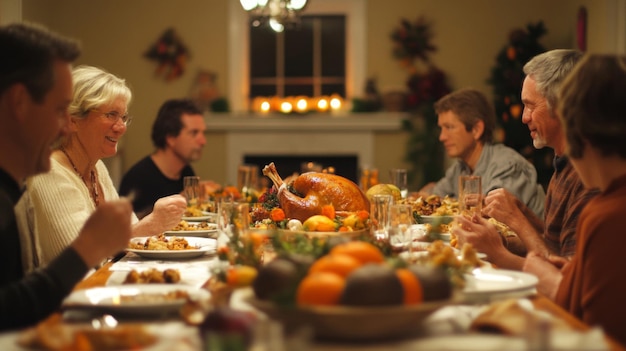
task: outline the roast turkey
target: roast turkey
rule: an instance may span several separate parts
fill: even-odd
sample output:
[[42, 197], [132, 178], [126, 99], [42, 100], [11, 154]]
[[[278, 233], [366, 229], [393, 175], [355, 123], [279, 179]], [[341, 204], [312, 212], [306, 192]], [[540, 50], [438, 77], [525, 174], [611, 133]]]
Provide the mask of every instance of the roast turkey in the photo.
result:
[[303, 221], [314, 215], [321, 214], [323, 206], [332, 204], [337, 215], [346, 215], [350, 212], [355, 212], [361, 210], [369, 211], [369, 201], [361, 189], [353, 182], [343, 177], [333, 174], [313, 172], [304, 173], [296, 177], [289, 186], [282, 180], [273, 162], [263, 168], [263, 174], [269, 178], [278, 190], [277, 195], [281, 206], [287, 218], [296, 219]]

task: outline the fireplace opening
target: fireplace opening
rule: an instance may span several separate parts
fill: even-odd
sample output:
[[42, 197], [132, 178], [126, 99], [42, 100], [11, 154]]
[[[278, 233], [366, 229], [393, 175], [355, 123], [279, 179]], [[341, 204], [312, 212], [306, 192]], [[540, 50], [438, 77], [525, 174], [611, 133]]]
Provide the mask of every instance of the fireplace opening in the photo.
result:
[[333, 167], [335, 171], [334, 173], [357, 183], [358, 171], [358, 157], [355, 155], [244, 155], [244, 164], [258, 165], [259, 169], [259, 179], [261, 179], [263, 184], [267, 185], [269, 181], [268, 177], [263, 176], [262, 171], [263, 167], [269, 163], [274, 162], [278, 172], [283, 179], [295, 173], [301, 173], [301, 164], [311, 162], [319, 164], [324, 168]]

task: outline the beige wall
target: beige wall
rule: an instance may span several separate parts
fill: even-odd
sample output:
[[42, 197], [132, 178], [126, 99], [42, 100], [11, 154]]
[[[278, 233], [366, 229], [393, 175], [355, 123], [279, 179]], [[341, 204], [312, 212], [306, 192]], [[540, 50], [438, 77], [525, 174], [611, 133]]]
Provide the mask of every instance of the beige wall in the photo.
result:
[[[152, 121], [160, 104], [168, 98], [186, 96], [196, 72], [201, 69], [216, 71], [218, 75], [217, 83], [221, 92], [228, 92], [227, 76], [229, 65], [227, 38], [229, 0], [118, 0], [96, 1], [72, 0], [22, 0], [22, 12], [24, 20], [40, 22], [57, 31], [82, 40], [84, 53], [78, 62], [102, 67], [126, 79], [134, 93], [131, 111], [135, 119], [125, 138], [122, 150], [122, 168], [125, 169], [152, 150], [149, 135]], [[530, 22], [544, 21], [549, 33], [541, 41], [548, 48], [570, 48], [575, 46], [576, 13], [580, 5], [585, 5], [589, 13], [588, 47], [590, 51], [611, 51], [615, 45], [615, 6], [625, 0], [419, 0], [354, 0], [367, 2], [367, 44], [366, 75], [377, 77], [381, 91], [403, 86], [407, 74], [392, 57], [390, 34], [403, 17], [412, 20], [422, 15], [433, 22], [434, 40], [439, 49], [432, 60], [447, 72], [454, 88], [473, 86], [490, 94], [490, 88], [485, 82], [499, 50], [506, 44], [509, 32]], [[174, 27], [193, 54], [184, 74], [179, 80], [168, 82], [154, 76], [155, 65], [141, 56], [167, 27]], [[201, 177], [224, 181], [224, 135], [209, 133], [209, 142], [202, 160], [194, 166]], [[400, 133], [395, 135], [383, 134], [376, 137], [379, 152], [376, 157], [377, 166], [382, 170], [402, 165], [406, 136]]]

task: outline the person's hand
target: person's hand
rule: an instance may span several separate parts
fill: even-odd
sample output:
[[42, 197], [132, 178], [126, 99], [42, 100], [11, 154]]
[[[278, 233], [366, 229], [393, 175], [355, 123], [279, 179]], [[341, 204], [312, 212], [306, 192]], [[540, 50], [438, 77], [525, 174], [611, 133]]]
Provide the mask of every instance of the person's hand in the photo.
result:
[[113, 201], [108, 201], [99, 205], [91, 216], [88, 218], [78, 236], [71, 245], [78, 253], [85, 262], [88, 267], [93, 267], [99, 264], [102, 260], [123, 250], [128, 245], [131, 235], [131, 224], [132, 206], [130, 202], [124, 199]]
[[538, 292], [553, 300], [556, 296], [562, 278], [561, 269], [564, 259], [557, 259], [556, 256], [546, 257], [543, 255], [536, 252], [529, 252], [526, 258], [523, 267], [523, 271], [537, 276], [539, 280], [537, 287]]
[[489, 192], [484, 199], [484, 205], [481, 213], [486, 216], [491, 217], [501, 222], [506, 223], [510, 222], [512, 217], [519, 218], [524, 216], [520, 208], [520, 202], [514, 195], [502, 188], [498, 188]]
[[470, 243], [477, 252], [485, 253], [488, 257], [496, 257], [498, 252], [502, 252], [507, 250], [503, 243], [503, 240], [496, 227], [480, 216], [474, 214], [470, 217], [459, 215], [454, 218], [458, 225], [454, 226], [452, 232], [457, 238], [460, 249], [464, 243]]
[[187, 203], [185, 198], [181, 195], [177, 194], [158, 199], [155, 203], [152, 213], [144, 219], [148, 219], [152, 222], [152, 226], [156, 233], [168, 230], [178, 225], [187, 207]]

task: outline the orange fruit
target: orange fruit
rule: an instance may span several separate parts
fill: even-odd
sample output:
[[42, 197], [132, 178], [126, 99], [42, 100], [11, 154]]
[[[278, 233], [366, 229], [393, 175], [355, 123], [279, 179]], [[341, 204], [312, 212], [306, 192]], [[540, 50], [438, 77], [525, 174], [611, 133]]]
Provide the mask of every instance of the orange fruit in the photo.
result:
[[336, 305], [339, 301], [345, 285], [345, 279], [337, 274], [328, 272], [317, 272], [306, 276], [299, 284], [296, 294], [296, 300], [299, 305]]
[[404, 295], [403, 302], [405, 304], [417, 304], [423, 302], [424, 295], [423, 288], [421, 284], [415, 275], [409, 270], [404, 268], [400, 268], [395, 271], [396, 275], [398, 278], [403, 288]]
[[344, 254], [330, 254], [322, 257], [313, 263], [309, 270], [309, 274], [320, 272], [328, 272], [337, 274], [345, 278], [354, 270], [361, 266], [361, 262], [357, 259], [351, 256]]
[[371, 263], [380, 263], [384, 262], [384, 257], [380, 250], [374, 245], [370, 243], [362, 241], [351, 241], [346, 243], [340, 244], [331, 249], [330, 254], [345, 254], [353, 257], [360, 261], [362, 264]]

